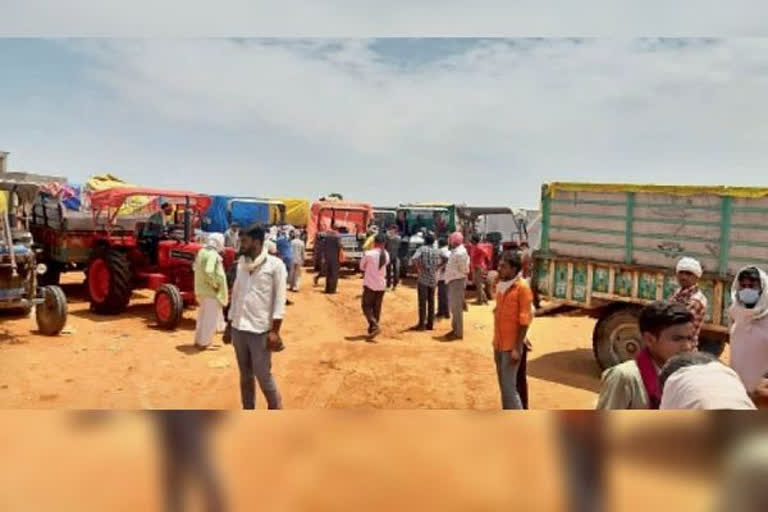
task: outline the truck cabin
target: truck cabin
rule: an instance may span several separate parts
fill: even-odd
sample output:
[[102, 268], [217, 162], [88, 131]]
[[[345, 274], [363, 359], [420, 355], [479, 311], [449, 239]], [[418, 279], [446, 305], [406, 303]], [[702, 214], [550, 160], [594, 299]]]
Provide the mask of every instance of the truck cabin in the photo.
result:
[[373, 224], [377, 226], [381, 232], [386, 231], [391, 225], [396, 224], [397, 218], [397, 212], [396, 208], [388, 208], [375, 208], [373, 211]]
[[318, 233], [326, 232], [332, 229], [338, 231], [342, 236], [346, 235], [359, 236], [363, 237], [370, 222], [370, 213], [369, 209], [346, 206], [325, 206], [320, 209], [317, 221], [317, 229]]
[[434, 232], [437, 238], [447, 236], [455, 229], [455, 221], [452, 217], [450, 209], [446, 207], [401, 205], [397, 211], [397, 218], [396, 222], [401, 233], [405, 237], [410, 237], [422, 230], [426, 230]]
[[227, 203], [227, 221], [229, 225], [234, 221], [244, 227], [255, 224], [261, 224], [269, 228], [276, 225], [284, 225], [286, 218], [286, 206], [283, 201], [258, 198], [232, 198]]

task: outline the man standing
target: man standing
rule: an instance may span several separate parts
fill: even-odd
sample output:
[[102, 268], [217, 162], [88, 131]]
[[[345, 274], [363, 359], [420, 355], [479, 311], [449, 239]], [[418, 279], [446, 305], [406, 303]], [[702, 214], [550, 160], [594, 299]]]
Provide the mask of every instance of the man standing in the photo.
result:
[[237, 253], [240, 249], [240, 225], [236, 222], [232, 222], [229, 227], [226, 231], [224, 235], [225, 243], [225, 247], [230, 247], [234, 248]]
[[448, 300], [447, 284], [445, 280], [445, 267], [447, 262], [450, 257], [450, 251], [448, 247], [448, 240], [442, 236], [438, 242], [438, 248], [441, 257], [441, 261], [437, 271], [438, 289], [438, 294], [437, 319], [450, 319]]
[[533, 260], [530, 248], [528, 241], [522, 241], [520, 244], [521, 259], [523, 267], [523, 278], [530, 280], [533, 274]]
[[472, 236], [471, 252], [470, 257], [472, 270], [473, 282], [477, 291], [477, 305], [485, 305], [489, 302], [486, 293], [486, 276], [489, 266], [489, 258], [486, 252], [480, 246], [480, 236], [476, 234]]
[[[702, 275], [702, 268], [700, 263], [694, 259], [689, 257], [685, 257], [680, 259], [676, 267], [677, 279], [680, 287], [671, 298], [670, 300], [686, 306], [693, 316], [694, 335], [697, 343], [703, 322], [705, 318], [707, 310], [707, 299], [697, 286], [698, 281]], [[716, 349], [714, 347], [708, 346], [706, 351], [711, 352]], [[699, 348], [703, 350], [704, 346]]]
[[496, 287], [496, 306], [494, 310], [494, 356], [503, 409], [524, 409], [518, 389], [518, 373], [524, 350], [527, 332], [532, 321], [532, 305], [533, 295], [529, 284], [522, 276], [522, 265], [520, 255], [516, 253], [506, 253], [499, 266], [499, 280]]
[[204, 351], [211, 343], [212, 338], [216, 332], [222, 332], [225, 327], [223, 309], [228, 303], [228, 293], [227, 278], [224, 268], [221, 254], [224, 250], [224, 236], [218, 233], [214, 233], [209, 236], [205, 247], [198, 252], [194, 265], [194, 280], [195, 293], [199, 305], [196, 325], [195, 342], [195, 347]]
[[397, 226], [393, 224], [394, 225], [389, 226], [386, 243], [386, 248], [389, 258], [389, 263], [387, 267], [387, 287], [394, 291], [399, 283], [400, 275], [400, 262], [398, 257], [401, 244], [401, 238], [398, 232]]
[[333, 228], [325, 234], [323, 245], [325, 268], [326, 285], [325, 290], [325, 294], [336, 294], [340, 270], [340, 261], [341, 241], [338, 232]]
[[635, 358], [608, 369], [603, 374], [597, 409], [658, 409], [661, 401], [661, 388], [659, 376], [664, 365], [670, 358], [678, 354], [695, 350], [693, 317], [686, 307], [678, 303], [670, 303], [654, 302], [641, 310], [639, 321], [639, 327], [644, 343], [644, 347]]
[[294, 292], [298, 292], [300, 283], [301, 271], [306, 255], [306, 249], [303, 241], [297, 234], [297, 230], [292, 230], [291, 235], [292, 265], [289, 274], [289, 282], [290, 290]]
[[271, 352], [282, 350], [283, 346], [279, 335], [286, 304], [286, 281], [287, 275], [285, 266], [281, 260], [269, 254], [265, 242], [265, 230], [259, 226], [248, 230], [242, 238], [242, 250], [245, 255], [238, 261], [237, 275], [232, 292], [232, 302], [229, 313], [232, 329], [232, 338], [239, 368], [242, 405], [244, 409], [255, 409], [255, 376], [267, 401], [269, 409], [282, 409], [281, 397], [271, 372]]
[[732, 321], [730, 337], [731, 365], [741, 379], [751, 397], [756, 400], [756, 394], [768, 373], [768, 296], [765, 292], [768, 285], [768, 277], [762, 270], [755, 267], [746, 267], [739, 272], [732, 286], [732, 305], [729, 313]]
[[463, 339], [463, 324], [464, 304], [466, 284], [466, 277], [469, 270], [469, 257], [463, 243], [463, 235], [459, 232], [454, 232], [449, 239], [449, 244], [451, 248], [451, 254], [446, 265], [445, 275], [448, 291], [448, 300], [452, 324], [452, 331], [446, 335], [445, 341], [453, 341]]
[[369, 325], [368, 334], [372, 338], [380, 333], [380, 320], [383, 298], [386, 288], [386, 267], [389, 262], [389, 256], [385, 248], [386, 239], [384, 235], [379, 235], [376, 240], [375, 248], [366, 252], [361, 260], [360, 267], [364, 275], [364, 286], [362, 298], [362, 309]]
[[418, 271], [418, 295], [419, 323], [410, 330], [418, 331], [432, 331], [434, 327], [435, 303], [435, 290], [437, 283], [437, 268], [442, 264], [440, 251], [434, 247], [435, 240], [433, 233], [426, 233], [424, 241], [424, 245], [419, 248], [410, 260], [410, 264], [416, 266]]

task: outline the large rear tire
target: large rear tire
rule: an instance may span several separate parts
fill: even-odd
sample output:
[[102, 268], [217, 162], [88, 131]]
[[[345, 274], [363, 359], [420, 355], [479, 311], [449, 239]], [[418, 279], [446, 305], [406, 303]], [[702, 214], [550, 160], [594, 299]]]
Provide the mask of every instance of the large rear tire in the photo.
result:
[[67, 319], [67, 299], [62, 289], [57, 286], [46, 286], [41, 290], [44, 301], [36, 306], [36, 318], [39, 331], [43, 334], [49, 336], [54, 336], [59, 334], [65, 326]]
[[597, 322], [593, 332], [593, 352], [599, 366], [603, 370], [611, 367], [633, 358], [641, 349], [643, 345], [638, 324], [639, 310], [631, 305], [623, 308], [611, 310]]
[[101, 314], [118, 314], [124, 311], [129, 303], [132, 291], [132, 284], [130, 264], [126, 254], [113, 250], [107, 250], [95, 256], [89, 263], [86, 282], [92, 311]]
[[181, 321], [183, 313], [184, 303], [180, 290], [174, 285], [168, 284], [164, 284], [157, 289], [155, 294], [154, 305], [156, 319], [159, 327], [169, 330], [175, 329]]

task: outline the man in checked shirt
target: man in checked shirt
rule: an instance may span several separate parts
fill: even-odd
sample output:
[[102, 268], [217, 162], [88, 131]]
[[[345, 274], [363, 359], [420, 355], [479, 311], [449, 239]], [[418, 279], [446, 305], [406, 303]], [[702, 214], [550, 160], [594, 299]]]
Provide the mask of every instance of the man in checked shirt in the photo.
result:
[[676, 269], [677, 278], [680, 287], [671, 298], [671, 301], [680, 303], [686, 306], [693, 316], [694, 340], [698, 343], [699, 336], [707, 311], [708, 300], [698, 287], [697, 283], [702, 276], [702, 268], [700, 263], [695, 259], [688, 257], [684, 257], [679, 260]]

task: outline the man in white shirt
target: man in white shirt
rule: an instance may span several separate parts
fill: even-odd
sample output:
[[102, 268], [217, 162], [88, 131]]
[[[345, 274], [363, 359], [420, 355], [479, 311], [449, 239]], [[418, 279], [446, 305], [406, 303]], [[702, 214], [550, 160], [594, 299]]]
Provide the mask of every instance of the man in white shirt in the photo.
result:
[[300, 283], [301, 271], [306, 255], [306, 250], [304, 241], [299, 237], [297, 231], [294, 229], [291, 233], [291, 239], [292, 261], [291, 268], [289, 272], [289, 276], [290, 290], [294, 292], [298, 292]]
[[451, 254], [445, 269], [445, 280], [447, 284], [448, 292], [448, 300], [452, 324], [452, 331], [445, 336], [445, 341], [453, 341], [463, 339], [463, 321], [466, 281], [469, 270], [469, 256], [463, 244], [463, 235], [459, 232], [454, 232], [449, 239], [449, 244], [451, 248]]
[[269, 409], [282, 409], [281, 397], [271, 372], [271, 352], [284, 349], [279, 334], [285, 309], [287, 273], [286, 268], [280, 259], [270, 254], [265, 240], [265, 230], [258, 226], [245, 232], [241, 240], [241, 251], [243, 255], [238, 262], [236, 279], [233, 287], [229, 318], [232, 329], [232, 339], [240, 372], [241, 400], [244, 409], [255, 409], [255, 376], [267, 401]]

